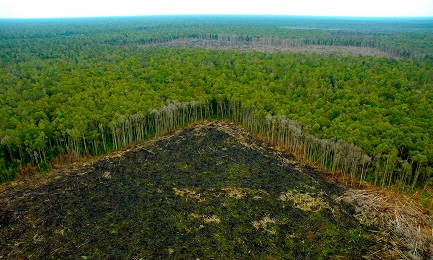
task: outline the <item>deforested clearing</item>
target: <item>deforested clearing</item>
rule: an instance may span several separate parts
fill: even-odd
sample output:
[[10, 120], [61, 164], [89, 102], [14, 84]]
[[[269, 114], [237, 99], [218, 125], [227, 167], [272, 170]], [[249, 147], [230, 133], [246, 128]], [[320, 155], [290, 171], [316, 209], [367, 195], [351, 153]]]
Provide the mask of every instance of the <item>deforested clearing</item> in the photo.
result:
[[325, 174], [298, 162], [293, 156], [279, 152], [243, 130], [238, 125], [225, 121], [206, 121], [177, 131], [84, 164], [76, 164], [53, 173], [21, 179], [9, 186], [0, 187], [0, 254], [6, 258], [90, 258], [94, 259], [113, 258], [165, 258], [188, 259], [229, 258], [252, 259], [275, 258], [279, 259], [332, 258], [358, 259], [399, 258], [425, 258], [431, 256], [432, 219], [413, 205], [401, 205], [403, 198], [390, 200], [390, 195], [364, 187], [360, 189], [349, 189], [328, 179]]
[[242, 51], [260, 51], [269, 53], [282, 52], [291, 52], [308, 53], [327, 54], [352, 55], [357, 55], [381, 57], [399, 58], [399, 57], [371, 47], [341, 46], [336, 46], [312, 44], [277, 44], [264, 41], [250, 42], [246, 42], [219, 40], [192, 39], [187, 38], [181, 39], [159, 43], [142, 45], [146, 47], [164, 46], [169, 47], [196, 48], [211, 49], [233, 50]]

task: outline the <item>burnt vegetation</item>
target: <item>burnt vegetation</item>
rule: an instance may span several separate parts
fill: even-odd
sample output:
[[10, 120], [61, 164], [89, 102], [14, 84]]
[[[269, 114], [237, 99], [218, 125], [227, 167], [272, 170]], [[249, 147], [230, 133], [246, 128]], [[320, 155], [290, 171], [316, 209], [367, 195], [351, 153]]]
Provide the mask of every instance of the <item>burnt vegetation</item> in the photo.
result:
[[1, 190], [0, 205], [2, 209], [0, 253], [5, 257], [69, 258], [83, 257], [100, 258], [113, 257], [130, 258], [139, 257], [208, 258], [216, 257], [255, 258], [271, 257], [300, 259], [313, 257], [324, 258], [334, 257], [357, 258], [364, 256], [372, 258], [389, 254], [388, 250], [393, 246], [384, 241], [377, 242], [376, 227], [362, 224], [353, 216], [354, 207], [334, 200], [343, 194], [343, 187], [328, 182], [315, 170], [295, 162], [293, 157], [279, 153], [255, 140], [232, 124], [217, 121], [182, 130], [173, 134], [133, 147], [122, 153], [104, 158], [86, 166], [68, 170], [60, 174], [48, 175]]

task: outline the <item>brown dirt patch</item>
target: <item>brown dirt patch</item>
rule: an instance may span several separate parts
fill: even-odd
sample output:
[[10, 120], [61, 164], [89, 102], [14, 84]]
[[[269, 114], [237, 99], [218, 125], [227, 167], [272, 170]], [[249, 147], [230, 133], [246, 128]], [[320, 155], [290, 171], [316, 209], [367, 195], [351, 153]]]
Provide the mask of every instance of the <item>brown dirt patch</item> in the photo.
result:
[[147, 47], [156, 46], [191, 48], [216, 49], [244, 51], [259, 51], [271, 53], [276, 52], [284, 52], [307, 53], [328, 54], [351, 55], [373, 56], [378, 57], [398, 58], [387, 53], [377, 49], [369, 47], [341, 46], [317, 45], [309, 45], [301, 44], [298, 46], [281, 46], [250, 42], [231, 42], [214, 40], [196, 39], [179, 39], [168, 42], [143, 45]]

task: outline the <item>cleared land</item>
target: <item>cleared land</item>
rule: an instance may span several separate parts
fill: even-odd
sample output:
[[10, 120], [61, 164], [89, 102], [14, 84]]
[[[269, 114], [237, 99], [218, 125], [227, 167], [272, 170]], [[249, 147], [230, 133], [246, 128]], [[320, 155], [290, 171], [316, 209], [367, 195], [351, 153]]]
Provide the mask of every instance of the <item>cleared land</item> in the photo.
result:
[[378, 49], [367, 47], [343, 46], [317, 45], [310, 45], [302, 44], [298, 46], [284, 46], [251, 42], [233, 42], [217, 40], [197, 39], [180, 39], [167, 42], [143, 45], [146, 46], [163, 46], [172, 47], [193, 48], [216, 49], [247, 51], [261, 51], [270, 53], [277, 52], [292, 52], [325, 54], [354, 55], [398, 58]]
[[[176, 258], [180, 259], [217, 258], [261, 259], [268, 258], [301, 259], [310, 258], [394, 258], [404, 256], [408, 257], [413, 249], [395, 239], [374, 220], [379, 218], [374, 217], [368, 221], [362, 221], [362, 208], [367, 206], [362, 194], [348, 191], [340, 185], [326, 181], [322, 174], [311, 168], [298, 163], [293, 157], [280, 153], [257, 140], [231, 123], [215, 121], [190, 127], [85, 165], [19, 181], [10, 186], [1, 186], [0, 201], [0, 254], [6, 258], [133, 258]], [[427, 257], [428, 253], [419, 247], [418, 257]], [[376, 208], [380, 207], [380, 200], [373, 203]]]

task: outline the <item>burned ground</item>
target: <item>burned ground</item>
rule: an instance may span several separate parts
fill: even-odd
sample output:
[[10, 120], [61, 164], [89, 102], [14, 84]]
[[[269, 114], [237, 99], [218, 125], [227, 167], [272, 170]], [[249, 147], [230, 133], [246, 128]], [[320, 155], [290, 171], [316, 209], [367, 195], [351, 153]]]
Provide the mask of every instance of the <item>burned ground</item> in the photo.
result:
[[315, 170], [297, 163], [292, 157], [279, 153], [256, 140], [230, 123], [215, 121], [183, 129], [175, 133], [145, 143], [118, 154], [105, 157], [91, 164], [23, 181], [0, 189], [0, 255], [6, 258], [160, 258], [177, 258], [181, 259], [210, 258], [283, 258], [287, 259], [318, 258], [375, 258], [377, 253], [386, 254], [388, 244], [384, 241], [377, 242], [375, 227], [362, 225], [353, 217], [354, 207], [335, 199], [343, 194], [344, 188], [328, 182]]

